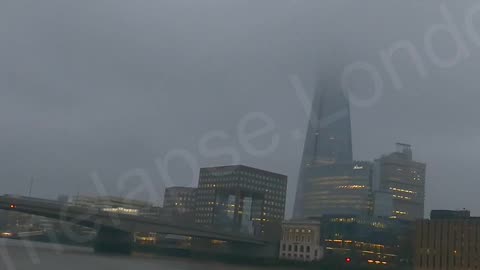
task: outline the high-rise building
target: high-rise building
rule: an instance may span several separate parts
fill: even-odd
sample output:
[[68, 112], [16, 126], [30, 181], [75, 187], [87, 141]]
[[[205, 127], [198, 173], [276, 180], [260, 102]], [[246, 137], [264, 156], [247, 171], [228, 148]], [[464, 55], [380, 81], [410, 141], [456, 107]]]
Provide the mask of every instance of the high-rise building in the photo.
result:
[[192, 214], [195, 210], [195, 200], [196, 188], [188, 187], [170, 187], [165, 189], [164, 204], [164, 210], [174, 215], [185, 215]]
[[361, 215], [369, 215], [372, 209], [371, 184], [372, 164], [365, 162], [353, 162], [352, 157], [351, 127], [349, 103], [348, 99], [344, 94], [339, 84], [340, 80], [333, 78], [323, 84], [323, 88], [316, 92], [312, 105], [311, 118], [309, 122], [300, 170], [294, 212], [294, 218], [303, 218], [334, 214]]
[[195, 222], [198, 224], [206, 224], [217, 225], [224, 229], [259, 235], [268, 230], [264, 228], [277, 223], [279, 229], [284, 217], [287, 182], [287, 176], [241, 165], [234, 166], [227, 166], [207, 168], [202, 168], [200, 171], [199, 185], [197, 190], [196, 199]]
[[372, 191], [373, 175], [373, 163], [368, 161], [354, 161], [352, 169], [353, 169], [352, 176], [350, 183], [344, 188], [347, 191], [344, 196], [348, 198], [346, 203], [348, 208], [352, 210], [350, 214], [355, 214], [359, 216], [365, 216], [373, 214], [373, 195]]
[[[426, 164], [414, 161], [412, 157], [412, 150], [410, 145], [397, 143], [397, 150], [390, 154], [383, 156], [375, 161], [374, 176], [374, 191], [381, 192], [389, 194], [391, 207], [392, 207], [390, 217], [410, 221], [423, 218], [424, 214], [425, 186], [425, 182]], [[385, 203], [375, 203], [375, 205], [385, 205]], [[385, 196], [381, 199], [385, 200]]]
[[414, 239], [415, 243], [414, 269], [419, 270], [428, 270], [451, 269], [465, 270], [470, 269], [480, 269], [480, 258], [479, 254], [480, 246], [480, 218], [476, 217], [470, 217], [470, 213], [464, 210], [460, 211], [451, 211], [441, 210], [439, 211], [432, 211], [430, 220], [418, 220], [416, 223], [416, 234]]

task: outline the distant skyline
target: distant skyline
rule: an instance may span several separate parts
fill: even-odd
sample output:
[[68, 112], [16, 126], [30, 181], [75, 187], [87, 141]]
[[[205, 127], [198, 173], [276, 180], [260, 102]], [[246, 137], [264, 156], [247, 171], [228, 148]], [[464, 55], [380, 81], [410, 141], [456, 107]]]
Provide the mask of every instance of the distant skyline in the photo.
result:
[[[480, 215], [480, 206], [477, 196], [480, 155], [479, 86], [480, 47], [474, 33], [480, 33], [480, 14], [477, 1], [445, 2], [429, 1], [292, 1], [282, 0], [250, 1], [218, 0], [142, 1], [112, 0], [100, 1], [16, 0], [3, 2], [0, 9], [0, 177], [1, 193], [28, 194], [30, 179], [35, 177], [31, 196], [56, 198], [58, 194], [91, 194], [96, 192], [135, 197], [161, 203], [165, 185], [196, 186], [199, 168], [230, 164], [242, 164], [288, 175], [287, 217], [291, 215], [308, 119], [308, 106], [320, 74], [335, 61], [334, 51], [348, 51], [347, 63], [357, 63], [347, 82], [354, 97], [351, 108], [353, 151], [355, 160], [370, 160], [393, 151], [395, 142], [409, 143], [413, 146], [414, 159], [428, 164], [426, 209], [471, 209], [473, 215]], [[388, 52], [396, 46], [402, 48], [393, 55], [393, 67], [388, 65]], [[439, 57], [452, 61], [438, 61]]]

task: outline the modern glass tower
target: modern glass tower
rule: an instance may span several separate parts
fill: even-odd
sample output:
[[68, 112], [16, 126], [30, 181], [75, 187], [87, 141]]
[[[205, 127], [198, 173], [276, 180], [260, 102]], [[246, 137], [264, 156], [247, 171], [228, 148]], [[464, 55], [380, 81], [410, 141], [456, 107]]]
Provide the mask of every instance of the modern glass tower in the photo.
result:
[[[385, 155], [375, 160], [374, 170], [375, 172], [374, 176], [373, 187], [376, 193], [380, 192], [387, 195], [379, 202], [375, 202], [375, 205], [389, 205], [390, 207], [384, 215], [389, 216], [396, 219], [412, 221], [424, 218], [424, 213], [426, 174], [426, 164], [412, 160], [412, 150], [410, 145], [401, 143], [396, 143], [397, 150], [391, 154]], [[379, 215], [379, 212], [374, 214]]]
[[[315, 217], [325, 215], [359, 215], [368, 214], [371, 208], [370, 201], [371, 180], [369, 176], [371, 168], [368, 164], [355, 165], [352, 158], [352, 145], [350, 111], [349, 101], [340, 87], [340, 79], [329, 79], [315, 92], [309, 124], [307, 131], [299, 177], [294, 212], [294, 218]], [[361, 174], [358, 170], [364, 170]]]

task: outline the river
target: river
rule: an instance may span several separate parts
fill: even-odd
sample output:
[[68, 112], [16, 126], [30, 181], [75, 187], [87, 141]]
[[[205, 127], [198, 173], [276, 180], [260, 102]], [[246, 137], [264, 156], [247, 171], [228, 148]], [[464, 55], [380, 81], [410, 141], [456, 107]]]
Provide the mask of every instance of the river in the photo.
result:
[[242, 266], [226, 264], [212, 261], [200, 261], [187, 258], [182, 258], [141, 254], [135, 254], [131, 256], [112, 256], [98, 255], [94, 254], [92, 249], [34, 242], [0, 239], [0, 269], [3, 270], [103, 270], [129, 270], [133, 269], [138, 270], [175, 270], [198, 269], [219, 270], [266, 269], [264, 268], [256, 268], [249, 266]]

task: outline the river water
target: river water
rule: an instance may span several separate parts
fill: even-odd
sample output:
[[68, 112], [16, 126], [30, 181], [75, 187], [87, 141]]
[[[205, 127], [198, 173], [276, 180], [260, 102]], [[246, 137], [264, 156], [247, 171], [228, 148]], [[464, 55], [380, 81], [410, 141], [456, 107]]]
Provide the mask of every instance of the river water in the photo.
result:
[[253, 270], [266, 269], [247, 266], [241, 266], [209, 261], [199, 261], [187, 258], [183, 258], [137, 254], [130, 256], [113, 256], [97, 255], [93, 253], [92, 249], [66, 246], [44, 243], [0, 239], [0, 269], [3, 270], [103, 270], [128, 270], [132, 269], [139, 270], [185, 270], [190, 269], [213, 270], [241, 270], [246, 269]]

